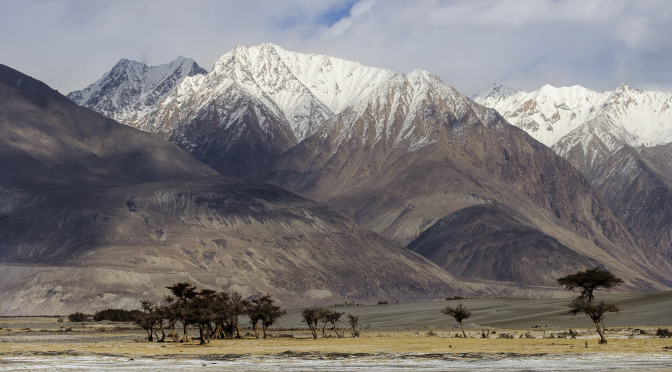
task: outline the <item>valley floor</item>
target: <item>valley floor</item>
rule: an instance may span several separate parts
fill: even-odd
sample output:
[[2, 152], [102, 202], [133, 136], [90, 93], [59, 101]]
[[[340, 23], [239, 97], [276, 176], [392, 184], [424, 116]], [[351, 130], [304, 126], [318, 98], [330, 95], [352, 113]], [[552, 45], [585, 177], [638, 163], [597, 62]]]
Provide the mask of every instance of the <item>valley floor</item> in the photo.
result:
[[[672, 365], [672, 339], [656, 337], [657, 328], [670, 328], [669, 310], [672, 297], [670, 293], [614, 295], [607, 298], [621, 304], [623, 312], [607, 319], [607, 345], [599, 345], [597, 335], [587, 319], [563, 315], [567, 300], [476, 299], [385, 305], [335, 307], [336, 310], [359, 315], [363, 326], [361, 337], [353, 338], [346, 332], [346, 338], [333, 338], [333, 331], [327, 330], [327, 337], [314, 340], [300, 321], [300, 310], [290, 310], [268, 339], [254, 339], [250, 335], [240, 340], [214, 340], [202, 347], [195, 340], [187, 344], [147, 342], [143, 331], [127, 323], [82, 323], [58, 322], [56, 318], [0, 318], [0, 370], [143, 370], [147, 369], [216, 370], [366, 370], [374, 368], [381, 370], [536, 370], [540, 371], [573, 370], [669, 370]], [[474, 313], [465, 326], [469, 338], [456, 338], [457, 323], [437, 312], [441, 308], [457, 302], [463, 303]], [[567, 338], [569, 326], [578, 332], [577, 338]], [[197, 330], [192, 330], [191, 336], [197, 336]]]

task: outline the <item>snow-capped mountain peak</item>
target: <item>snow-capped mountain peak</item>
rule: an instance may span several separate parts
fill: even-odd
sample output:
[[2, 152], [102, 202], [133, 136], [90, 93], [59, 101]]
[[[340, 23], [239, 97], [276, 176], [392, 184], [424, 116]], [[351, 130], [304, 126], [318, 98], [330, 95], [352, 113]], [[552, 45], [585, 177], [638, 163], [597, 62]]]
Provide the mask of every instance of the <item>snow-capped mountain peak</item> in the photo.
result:
[[[373, 92], [378, 86], [397, 74], [392, 71], [363, 66], [360, 63], [322, 55], [291, 52], [273, 44], [262, 44], [250, 47], [239, 46], [219, 58], [204, 83], [207, 88], [196, 94], [215, 96], [217, 91], [226, 90], [233, 84], [261, 102], [278, 117], [284, 117], [298, 141], [302, 140], [316, 131], [322, 123]], [[177, 89], [192, 94], [196, 85], [192, 79], [186, 81]]]
[[157, 103], [166, 96], [171, 89], [186, 77], [208, 73], [192, 59], [180, 56], [170, 63], [150, 67], [141, 62], [125, 59], [121, 59], [111, 70], [98, 80], [84, 89], [68, 93], [68, 98], [80, 105], [90, 108], [123, 123], [129, 124], [141, 118], [154, 109]]
[[475, 94], [471, 98], [476, 101], [484, 101], [490, 99], [495, 100], [502, 99], [519, 93], [523, 91], [508, 87], [502, 84], [498, 83], [494, 83], [481, 91], [481, 93]]
[[596, 118], [604, 116], [635, 136], [625, 136], [631, 139], [630, 145], [654, 145], [672, 142], [672, 94], [639, 90], [623, 84], [613, 91], [597, 92], [578, 85], [558, 88], [546, 85], [534, 92], [520, 91], [514, 94], [501, 94], [495, 90], [475, 97], [476, 101], [488, 107], [494, 108], [512, 124], [525, 130], [535, 138], [548, 146], [552, 146], [559, 142], [563, 137]]

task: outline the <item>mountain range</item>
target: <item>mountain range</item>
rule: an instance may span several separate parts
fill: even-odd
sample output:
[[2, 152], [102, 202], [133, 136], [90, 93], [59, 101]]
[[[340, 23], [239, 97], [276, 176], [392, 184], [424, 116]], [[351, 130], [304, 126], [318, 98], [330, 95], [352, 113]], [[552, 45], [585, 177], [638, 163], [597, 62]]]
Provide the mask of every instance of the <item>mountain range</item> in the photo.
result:
[[[173, 279], [239, 290], [248, 295], [272, 292], [284, 303], [298, 306], [339, 302], [441, 298], [448, 295], [549, 297], [563, 294], [554, 279], [580, 269], [603, 265], [626, 280], [625, 290], [666, 290], [672, 285], [672, 255], [670, 249], [671, 152], [664, 95], [622, 87], [604, 97], [575, 87], [529, 93], [498, 86], [472, 99], [422, 69], [403, 74], [323, 55], [295, 53], [269, 43], [249, 47], [238, 47], [222, 56], [208, 73], [186, 57], [155, 68], [124, 59], [90, 87], [67, 95], [82, 108], [40, 83], [4, 66], [2, 92], [14, 97], [11, 105], [0, 107], [0, 120], [8, 150], [0, 154], [0, 169], [12, 175], [1, 183], [4, 206], [0, 219], [1, 275], [12, 279], [4, 291], [12, 313], [68, 310], [85, 301], [91, 309], [113, 303], [137, 306], [138, 296], [153, 297]], [[633, 132], [632, 118], [658, 120]], [[42, 94], [15, 82], [26, 79]], [[59, 128], [58, 141], [52, 140], [53, 127]]]
[[614, 91], [598, 92], [579, 86], [556, 88], [548, 85], [535, 92], [519, 91], [499, 85], [495, 85], [474, 98], [477, 102], [496, 109], [511, 123], [552, 148], [555, 152], [569, 161], [587, 178], [616, 214], [620, 216], [630, 229], [655, 246], [668, 257], [672, 257], [672, 161], [672, 93], [645, 91], [622, 85]]
[[[534, 235], [539, 243], [496, 250], [512, 237], [493, 233], [487, 240], [498, 254], [484, 261], [476, 250], [464, 249], [462, 262], [485, 266], [469, 272], [457, 260], [433, 259], [449, 272], [477, 280], [493, 279], [502, 282], [549, 286], [561, 273], [600, 263], [629, 278], [634, 286], [653, 289], [668, 286], [669, 259], [663, 259], [664, 253], [623, 222], [577, 169], [539, 142], [506, 121], [506, 116], [483, 106], [449, 86], [428, 71], [416, 70], [406, 75], [323, 55], [294, 53], [269, 43], [250, 47], [239, 47], [223, 55], [208, 74], [183, 78], [149, 115], [127, 124], [168, 139], [223, 174], [273, 183], [310, 199], [320, 201], [354, 219], [357, 223], [409, 248], [416, 248], [427, 257], [437, 257], [447, 243], [454, 249], [471, 244], [469, 235], [461, 234], [445, 244], [436, 240], [448, 233], [441, 228], [478, 232], [495, 215], [508, 222], [499, 227], [517, 225], [512, 231], [521, 236]], [[545, 259], [548, 255], [567, 257], [547, 267]], [[517, 250], [536, 250], [521, 262]], [[523, 264], [529, 275], [515, 275]], [[477, 212], [474, 218], [456, 218]], [[435, 252], [428, 252], [431, 241]], [[662, 260], [661, 266], [650, 264]], [[502, 89], [510, 95], [515, 91]]]
[[440, 298], [447, 295], [495, 294], [498, 289], [483, 283], [462, 281], [420, 256], [358, 225], [338, 212], [274, 186], [221, 175], [168, 141], [119, 123], [77, 105], [44, 84], [13, 69], [0, 65], [0, 171], [0, 275], [2, 279], [0, 315], [61, 315], [77, 311], [92, 312], [111, 307], [137, 308], [141, 299], [161, 300], [166, 286], [186, 280], [205, 288], [237, 290], [247, 296], [271, 293], [285, 306], [332, 304], [346, 301], [409, 300]]

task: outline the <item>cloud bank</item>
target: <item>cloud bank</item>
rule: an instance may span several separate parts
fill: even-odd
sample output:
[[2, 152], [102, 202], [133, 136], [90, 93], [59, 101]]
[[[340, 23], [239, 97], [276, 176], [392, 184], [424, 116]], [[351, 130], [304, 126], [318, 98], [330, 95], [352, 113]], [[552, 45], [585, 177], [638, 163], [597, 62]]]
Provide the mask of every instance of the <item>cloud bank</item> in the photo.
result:
[[192, 58], [208, 70], [218, 57], [239, 45], [250, 45], [271, 42], [299, 52], [323, 53], [401, 72], [409, 72], [417, 68], [427, 69], [466, 94], [472, 94], [495, 81], [512, 87], [533, 90], [547, 83], [558, 86], [579, 84], [597, 90], [613, 89], [623, 83], [639, 88], [671, 91], [672, 85], [672, 2], [661, 0], [532, 0], [434, 1], [372, 0], [350, 1], [325, 0], [315, 1], [289, 0], [280, 1], [156, 0], [135, 1], [127, 0], [4, 0], [0, 17], [0, 62], [40, 79], [64, 93], [82, 88], [97, 79], [121, 58], [134, 59], [153, 65], [169, 62], [180, 55]]

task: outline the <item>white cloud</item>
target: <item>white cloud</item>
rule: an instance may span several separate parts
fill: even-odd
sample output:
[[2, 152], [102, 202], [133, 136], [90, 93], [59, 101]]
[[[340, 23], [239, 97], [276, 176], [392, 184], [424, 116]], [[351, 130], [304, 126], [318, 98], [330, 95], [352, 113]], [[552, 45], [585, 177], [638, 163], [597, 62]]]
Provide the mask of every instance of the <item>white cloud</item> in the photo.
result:
[[332, 25], [326, 32], [326, 37], [330, 39], [340, 37], [351, 27], [353, 23], [357, 21], [368, 13], [375, 2], [375, 0], [361, 0], [353, 5], [350, 11], [349, 17], [342, 18], [342, 19]]
[[180, 55], [196, 59], [204, 68], [210, 68], [217, 58], [235, 46], [272, 42], [296, 51], [324, 53], [402, 72], [424, 67], [468, 95], [493, 82], [501, 82], [517, 88], [535, 89], [546, 83], [557, 85], [581, 84], [596, 89], [611, 89], [623, 82], [635, 87], [672, 88], [672, 37], [672, 7], [667, 0], [465, 0], [448, 1], [362, 0], [353, 4], [348, 15], [332, 25], [325, 24], [325, 15], [350, 3], [337, 0], [306, 1], [300, 0], [273, 1], [161, 0], [132, 1], [128, 0], [5, 0], [0, 18], [0, 33], [12, 36], [0, 38], [2, 62], [44, 81], [63, 92], [81, 88], [98, 78], [121, 58], [137, 59], [150, 64], [165, 63]]

